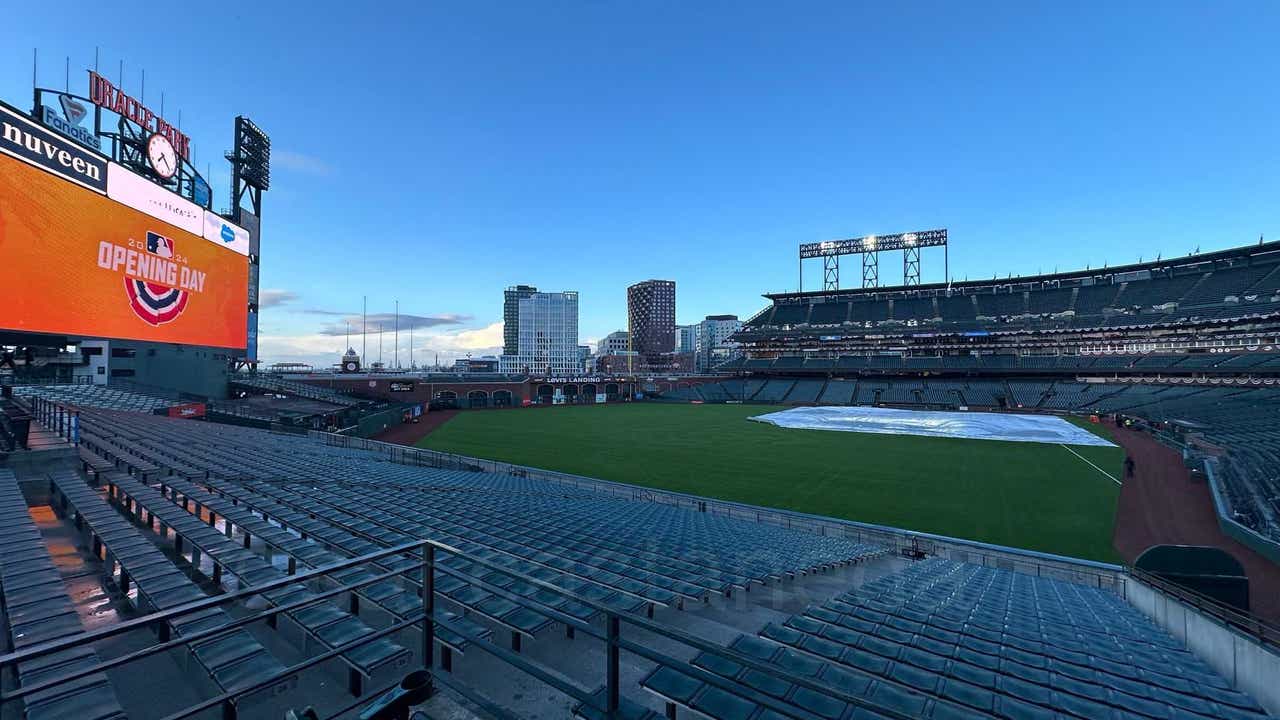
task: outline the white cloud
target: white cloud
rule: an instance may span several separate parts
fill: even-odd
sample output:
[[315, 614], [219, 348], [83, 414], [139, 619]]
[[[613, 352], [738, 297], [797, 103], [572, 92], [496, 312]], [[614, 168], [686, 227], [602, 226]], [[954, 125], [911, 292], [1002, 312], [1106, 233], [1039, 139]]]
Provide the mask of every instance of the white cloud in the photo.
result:
[[[448, 332], [414, 331], [412, 336], [413, 361], [419, 365], [432, 363], [438, 353], [442, 366], [450, 366], [455, 359], [464, 357], [469, 353], [474, 357], [500, 354], [502, 349], [502, 334], [503, 322], [499, 321], [480, 328], [461, 329]], [[346, 349], [343, 345], [343, 337], [319, 333], [300, 335], [264, 334], [259, 337], [258, 357], [265, 365], [279, 362], [306, 363], [320, 369], [332, 368]], [[390, 330], [384, 329], [382, 336], [382, 361], [390, 366], [394, 361], [394, 336]], [[399, 335], [400, 365], [407, 367], [410, 361], [410, 334], [403, 329]], [[363, 359], [367, 365], [379, 359], [378, 334], [371, 331], [367, 337], [367, 357]], [[351, 344], [358, 353], [362, 351], [362, 337], [357, 330], [351, 336]]]
[[[322, 334], [337, 336], [345, 335], [351, 329], [357, 331], [364, 326], [370, 334], [378, 332], [379, 327], [383, 333], [395, 332], [397, 327], [401, 333], [414, 330], [445, 325], [460, 325], [473, 319], [469, 315], [449, 314], [423, 316], [403, 313], [398, 315], [391, 313], [373, 313], [366, 316], [359, 314], [347, 314], [339, 321], [324, 324], [319, 331]], [[307, 310], [309, 314], [327, 315], [332, 316], [341, 314], [322, 310]]]
[[473, 330], [465, 330], [457, 333], [435, 336], [447, 343], [451, 343], [450, 349], [460, 349], [469, 351], [482, 350], [491, 350], [500, 351], [503, 344], [503, 322], [499, 321], [482, 328]]
[[259, 296], [259, 308], [263, 309], [287, 304], [298, 299], [299, 295], [292, 291], [277, 289], [265, 289], [260, 291]]
[[326, 162], [320, 158], [302, 153], [278, 149], [272, 153], [272, 159], [275, 164], [288, 170], [317, 176], [326, 177], [334, 175], [334, 168]]

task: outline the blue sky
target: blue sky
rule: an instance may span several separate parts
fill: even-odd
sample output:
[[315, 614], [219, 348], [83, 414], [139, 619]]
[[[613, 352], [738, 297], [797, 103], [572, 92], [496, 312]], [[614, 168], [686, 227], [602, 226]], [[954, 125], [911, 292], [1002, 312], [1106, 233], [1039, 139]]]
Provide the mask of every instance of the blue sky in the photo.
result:
[[[148, 4], [105, 12], [99, 3], [59, 2], [57, 18], [32, 10], [8, 14], [0, 30], [0, 96], [23, 108], [30, 102], [31, 48], [40, 48], [40, 84], [61, 86], [65, 56], [71, 55], [72, 89], [83, 93], [96, 46], [109, 79], [124, 59], [126, 91], [140, 95], [140, 71], [145, 67], [147, 104], [181, 112], [200, 167], [210, 162], [218, 206], [225, 204], [232, 117], [246, 113], [273, 137], [273, 186], [264, 201], [262, 286], [275, 304], [262, 310], [262, 357], [330, 363], [343, 340], [327, 334], [368, 295], [370, 312], [400, 310], [435, 323], [415, 332], [416, 358], [490, 352], [500, 343], [501, 289], [517, 282], [581, 292], [581, 337], [586, 342], [625, 325], [625, 285], [651, 276], [676, 280], [679, 322], [730, 311], [746, 318], [764, 305], [760, 292], [796, 289], [796, 246], [803, 242], [936, 227], [950, 228], [952, 275], [957, 279], [1113, 264], [1278, 238], [1280, 77], [1280, 3], [1253, 3], [816, 3], [311, 3], [305, 12], [270, 0], [253, 4], [194, 3], [170, 13]], [[942, 280], [941, 256], [925, 256], [925, 280]], [[884, 256], [883, 281], [900, 279], [898, 257]], [[817, 287], [821, 265], [806, 266], [806, 286]], [[856, 262], [849, 262], [845, 284], [857, 284]]]

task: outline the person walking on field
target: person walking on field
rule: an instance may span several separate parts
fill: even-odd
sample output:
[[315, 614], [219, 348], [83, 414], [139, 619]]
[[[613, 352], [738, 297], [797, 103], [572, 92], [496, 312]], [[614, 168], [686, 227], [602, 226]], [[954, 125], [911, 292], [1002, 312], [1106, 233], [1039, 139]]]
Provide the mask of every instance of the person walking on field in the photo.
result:
[[1131, 456], [1127, 455], [1124, 464], [1126, 477], [1132, 478], [1134, 476], [1135, 462]]

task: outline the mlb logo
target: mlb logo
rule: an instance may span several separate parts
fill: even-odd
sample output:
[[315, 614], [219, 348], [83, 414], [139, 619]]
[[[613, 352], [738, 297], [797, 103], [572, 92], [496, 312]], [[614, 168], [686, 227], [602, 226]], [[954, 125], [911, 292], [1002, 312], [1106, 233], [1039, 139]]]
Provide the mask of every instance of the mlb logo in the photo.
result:
[[169, 238], [153, 232], [147, 232], [147, 251], [168, 259], [172, 259], [174, 255], [173, 241]]

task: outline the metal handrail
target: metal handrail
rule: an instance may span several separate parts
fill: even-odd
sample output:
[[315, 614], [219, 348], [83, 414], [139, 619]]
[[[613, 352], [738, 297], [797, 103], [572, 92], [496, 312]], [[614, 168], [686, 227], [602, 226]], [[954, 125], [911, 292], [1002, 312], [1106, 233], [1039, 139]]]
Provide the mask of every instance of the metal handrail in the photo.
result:
[[[638, 616], [620, 613], [597, 601], [581, 597], [554, 584], [529, 576], [487, 559], [463, 554], [455, 549], [454, 553], [480, 566], [503, 573], [527, 583], [571, 599], [603, 613], [606, 619], [606, 631], [597, 630], [594, 625], [559, 610], [458, 570], [433, 563], [432, 567], [515, 603], [532, 609], [585, 635], [605, 642], [610, 648], [617, 646], [654, 662], [676, 664], [675, 658], [627, 641], [619, 641], [615, 626], [620, 620], [702, 651], [713, 652], [730, 658], [739, 663], [817, 692], [839, 696], [846, 702], [875, 710], [893, 717], [907, 717], [824, 685], [764, 663], [759, 660]], [[588, 692], [577, 691], [560, 679], [522, 663], [514, 653], [476, 638], [469, 638], [480, 649], [522, 669], [564, 693], [590, 705], [595, 701]], [[705, 672], [695, 667], [684, 667], [681, 671], [699, 676], [703, 681], [740, 694], [744, 689], [735, 683], [713, 675], [701, 677]], [[768, 696], [756, 696], [752, 693], [752, 700], [784, 714], [796, 712], [782, 705], [771, 705]], [[906, 690], [912, 689], [890, 678], [883, 680]], [[610, 658], [610, 672], [616, 673], [617, 658]], [[811, 715], [792, 715], [810, 719]], [[617, 709], [615, 695], [613, 709]], [[607, 712], [609, 708], [598, 708]]]
[[1280, 627], [1271, 624], [1251, 613], [1228, 605], [1207, 595], [1174, 583], [1150, 572], [1134, 567], [1129, 570], [1134, 578], [1206, 615], [1211, 617], [1254, 638], [1261, 644], [1280, 650]]
[[[111, 638], [128, 632], [153, 626], [173, 619], [256, 595], [281, 587], [368, 563], [387, 556], [417, 549], [422, 543], [416, 542], [382, 550], [285, 577], [262, 584], [202, 599], [132, 619], [49, 641], [0, 655], [0, 669], [50, 654]], [[412, 571], [413, 567], [388, 572], [325, 591], [315, 593], [309, 598], [267, 608], [256, 614], [231, 620], [225, 625], [173, 639], [109, 660], [100, 661], [97, 665], [35, 684], [7, 690], [0, 689], [0, 704], [131, 661], [140, 660], [175, 647], [203, 641], [282, 613], [287, 613], [329, 598]]]
[[343, 644], [288, 667], [279, 673], [258, 680], [248, 685], [241, 686], [165, 716], [162, 720], [180, 720], [216, 708], [222, 708], [223, 719], [236, 717], [235, 702], [238, 698], [270, 687], [282, 679], [289, 677], [362, 646], [373, 640], [379, 639], [422, 622], [415, 619], [404, 619], [387, 627]]
[[[512, 570], [480, 557], [473, 557], [452, 546], [429, 539], [391, 547], [274, 580], [270, 582], [197, 601], [71, 637], [63, 638], [0, 656], [0, 668], [142, 628], [309, 579], [386, 557], [420, 550], [422, 557], [424, 611], [422, 617], [410, 616], [387, 627], [289, 667], [277, 673], [170, 714], [165, 720], [177, 720], [220, 706], [224, 717], [235, 718], [235, 701], [373, 640], [417, 625], [423, 629], [421, 656], [428, 671], [434, 668], [434, 579], [437, 568], [450, 576], [466, 575], [435, 562], [436, 550], [452, 554], [588, 606], [606, 616], [604, 631], [536, 600], [512, 593], [477, 578], [467, 578], [515, 602], [544, 614], [606, 643], [606, 695], [601, 708], [593, 694], [481, 638], [467, 637], [478, 648], [531, 675], [572, 698], [609, 714], [618, 711], [621, 702], [619, 673], [620, 649], [654, 662], [679, 667], [680, 671], [798, 720], [816, 720], [816, 716], [720, 676], [714, 675], [646, 646], [621, 638], [622, 622], [701, 651], [713, 652], [781, 679], [893, 717], [906, 717], [856, 696], [849, 695], [732, 650], [637, 615], [629, 615], [545, 581]], [[341, 586], [291, 604], [276, 606], [207, 631], [173, 639], [45, 681], [0, 693], [0, 704], [183, 645], [188, 645], [355, 589], [414, 571], [413, 566]]]
[[[220, 706], [233, 717], [235, 700], [360, 645], [421, 623], [424, 647], [421, 656], [427, 669], [434, 666], [435, 551], [449, 553], [590, 607], [605, 615], [604, 631], [530, 598], [513, 593], [443, 565], [438, 568], [448, 575], [462, 577], [516, 603], [576, 629], [606, 643], [606, 691], [603, 707], [592, 694], [492, 643], [460, 633], [482, 650], [546, 683], [570, 697], [610, 714], [620, 706], [619, 651], [623, 650], [654, 662], [674, 666], [681, 672], [797, 719], [812, 717], [807, 711], [786, 705], [746, 687], [621, 636], [622, 622], [697, 650], [713, 653], [787, 681], [893, 717], [906, 717], [858, 697], [848, 696], [830, 687], [689, 634], [637, 615], [622, 613], [553, 584], [523, 574], [480, 557], [473, 557], [454, 547], [434, 540], [425, 539], [390, 547], [221, 596], [209, 598], [117, 625], [0, 656], [0, 667], [137, 628], [148, 627], [165, 620], [311, 578], [392, 555], [421, 551], [425, 605], [422, 619], [413, 614], [391, 626], [283, 670], [276, 675], [205, 701], [169, 716], [174, 720]], [[225, 633], [236, 627], [289, 611], [289, 606], [277, 606], [223, 627], [168, 642], [124, 657], [135, 659]], [[121, 658], [100, 663], [93, 668], [0, 695], [1, 703], [122, 663]], [[416, 568], [411, 566], [300, 601], [295, 605], [310, 605], [320, 600], [394, 576], [411, 574]], [[1132, 577], [1160, 588], [1137, 571]]]

